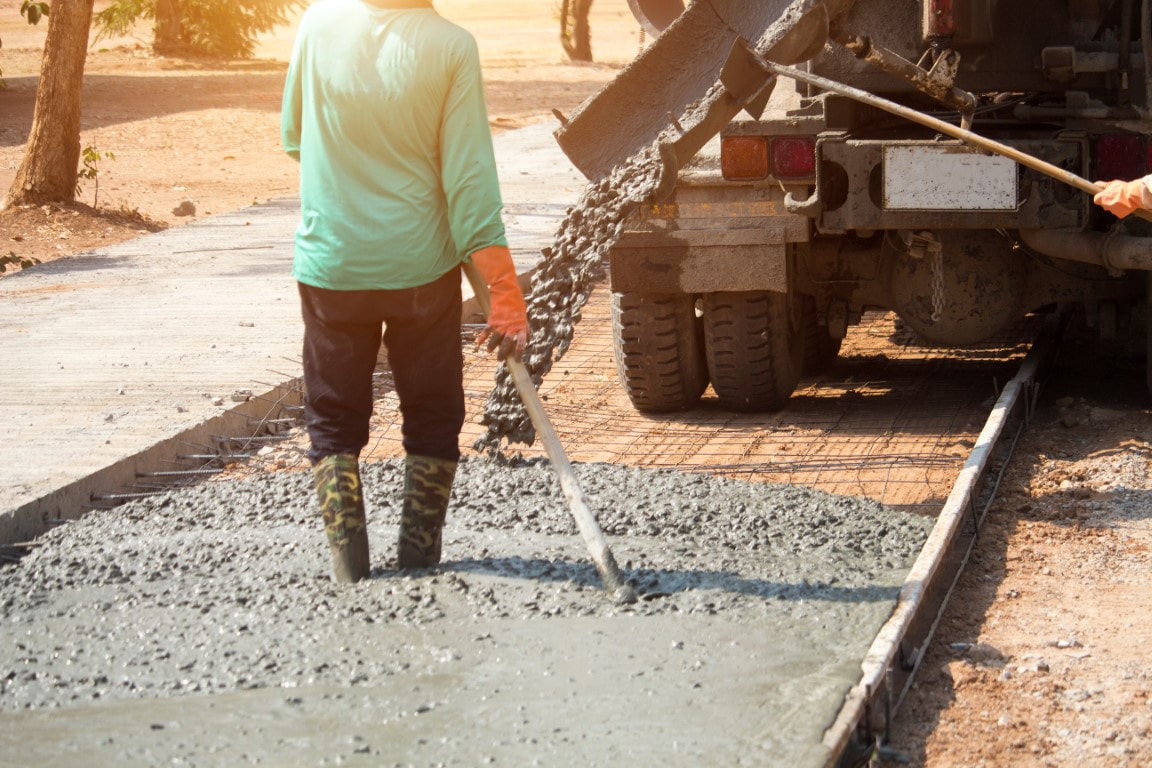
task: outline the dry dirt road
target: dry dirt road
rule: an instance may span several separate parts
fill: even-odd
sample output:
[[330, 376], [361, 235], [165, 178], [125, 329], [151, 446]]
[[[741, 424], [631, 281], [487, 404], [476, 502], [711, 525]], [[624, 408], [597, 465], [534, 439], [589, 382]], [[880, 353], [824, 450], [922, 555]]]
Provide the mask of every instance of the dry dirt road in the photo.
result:
[[[1152, 763], [1152, 702], [1148, 652], [1152, 621], [1147, 599], [1152, 422], [1138, 357], [1070, 344], [1056, 377], [1046, 386], [1037, 418], [1022, 439], [986, 528], [892, 737], [892, 747], [913, 766], [1144, 766]], [[159, 60], [147, 53], [148, 34], [93, 43], [85, 81], [82, 144], [116, 156], [100, 164], [99, 211], [84, 205], [11, 210], [0, 215], [0, 254], [41, 259], [61, 258], [159, 226], [181, 224], [173, 209], [188, 199], [201, 216], [295, 193], [294, 167], [280, 152], [277, 128], [280, 85], [293, 31], [289, 27], [265, 38], [254, 61]], [[551, 107], [569, 111], [606, 81], [636, 52], [640, 39], [622, 0], [599, 0], [592, 17], [596, 65], [572, 66], [561, 61], [553, 3], [511, 0], [495, 5], [474, 0], [438, 0], [440, 11], [476, 33], [484, 60], [490, 118], [494, 132], [550, 118]], [[0, 0], [0, 65], [7, 88], [0, 90], [0, 188], [7, 189], [21, 156], [31, 118], [43, 26], [29, 28], [18, 15], [19, 0]], [[80, 201], [93, 204], [96, 185], [86, 183]]]

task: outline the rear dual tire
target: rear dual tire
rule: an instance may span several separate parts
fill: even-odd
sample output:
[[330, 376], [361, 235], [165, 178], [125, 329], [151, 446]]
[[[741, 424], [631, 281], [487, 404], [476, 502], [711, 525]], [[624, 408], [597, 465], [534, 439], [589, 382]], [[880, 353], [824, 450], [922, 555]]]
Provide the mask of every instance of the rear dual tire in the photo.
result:
[[707, 368], [713, 387], [722, 406], [735, 411], [750, 412], [777, 410], [785, 405], [799, 382], [804, 362], [805, 335], [802, 327], [803, 319], [799, 312], [794, 312], [788, 295], [774, 292], [726, 292], [705, 295], [703, 301], [703, 322]]
[[627, 292], [612, 294], [612, 314], [614, 350], [618, 374], [633, 405], [639, 412], [658, 413], [691, 408], [698, 402], [708, 383], [708, 373], [704, 360], [700, 323], [695, 310], [695, 297], [683, 294], [655, 294]]
[[613, 340], [617, 371], [632, 404], [640, 412], [657, 413], [688, 409], [696, 405], [710, 381], [722, 407], [741, 412], [772, 411], [785, 406], [796, 387], [802, 373], [814, 373], [828, 366], [838, 354], [840, 342], [827, 336], [826, 330], [818, 325], [813, 301], [774, 292], [732, 292], [705, 294], [702, 299], [703, 317], [697, 317], [694, 295], [617, 292], [612, 295]]

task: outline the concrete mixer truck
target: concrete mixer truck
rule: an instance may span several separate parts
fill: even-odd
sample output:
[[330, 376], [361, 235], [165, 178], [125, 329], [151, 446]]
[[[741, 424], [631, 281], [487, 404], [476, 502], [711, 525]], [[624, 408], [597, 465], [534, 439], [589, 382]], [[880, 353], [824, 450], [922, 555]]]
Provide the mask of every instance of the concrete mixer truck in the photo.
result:
[[655, 412], [692, 407], [710, 383], [723, 406], [742, 411], [774, 410], [787, 402], [801, 377], [834, 362], [846, 331], [871, 309], [891, 310], [925, 343], [943, 346], [980, 344], [1029, 313], [1049, 307], [1077, 308], [1102, 337], [1110, 337], [1146, 313], [1152, 252], [1149, 223], [1133, 217], [1120, 221], [1092, 204], [1090, 196], [1068, 184], [831, 90], [788, 82], [736, 55], [738, 49], [878, 96], [968, 129], [1086, 179], [1133, 179], [1150, 171], [1151, 0], [697, 0], [684, 8], [678, 0], [629, 0], [637, 19], [657, 38], [620, 76], [564, 121], [555, 134], [566, 153], [590, 179], [601, 178], [632, 153], [655, 142], [666, 162], [663, 194], [633, 213], [608, 255], [619, 375], [636, 409]]

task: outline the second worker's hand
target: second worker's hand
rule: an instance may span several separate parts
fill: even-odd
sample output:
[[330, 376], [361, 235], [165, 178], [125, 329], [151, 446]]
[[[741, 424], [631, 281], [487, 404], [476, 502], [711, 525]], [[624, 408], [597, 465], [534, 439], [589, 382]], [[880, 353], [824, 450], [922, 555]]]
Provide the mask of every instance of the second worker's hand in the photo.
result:
[[1138, 209], [1145, 207], [1143, 178], [1131, 181], [1113, 180], [1109, 182], [1097, 181], [1093, 183], [1101, 190], [1093, 198], [1093, 202], [1119, 218], [1124, 218]]

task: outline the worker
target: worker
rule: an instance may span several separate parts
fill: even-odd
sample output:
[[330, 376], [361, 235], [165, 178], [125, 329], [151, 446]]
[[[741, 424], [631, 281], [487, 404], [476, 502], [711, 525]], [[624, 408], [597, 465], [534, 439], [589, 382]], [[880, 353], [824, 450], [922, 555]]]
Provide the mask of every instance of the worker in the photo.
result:
[[401, 410], [405, 468], [397, 560], [400, 569], [433, 567], [440, 562], [442, 531], [459, 456], [459, 436], [464, 416], [461, 337], [461, 262], [470, 258], [490, 288], [491, 312], [481, 337], [501, 356], [522, 354], [528, 335], [526, 310], [507, 243], [476, 42], [469, 32], [440, 17], [428, 0], [318, 0], [303, 14], [288, 70], [282, 106], [282, 139], [286, 152], [300, 163], [301, 219], [295, 234], [293, 274], [297, 281], [304, 323], [303, 359], [306, 419], [315, 487], [338, 582], [355, 582], [370, 574], [367, 529], [358, 458], [368, 439], [374, 372], [382, 335]]
[[1109, 182], [1098, 181], [1094, 183], [1101, 191], [1094, 195], [1094, 202], [1119, 218], [1123, 218], [1129, 215], [1137, 209], [1152, 210], [1152, 174], [1131, 181], [1113, 180]]

